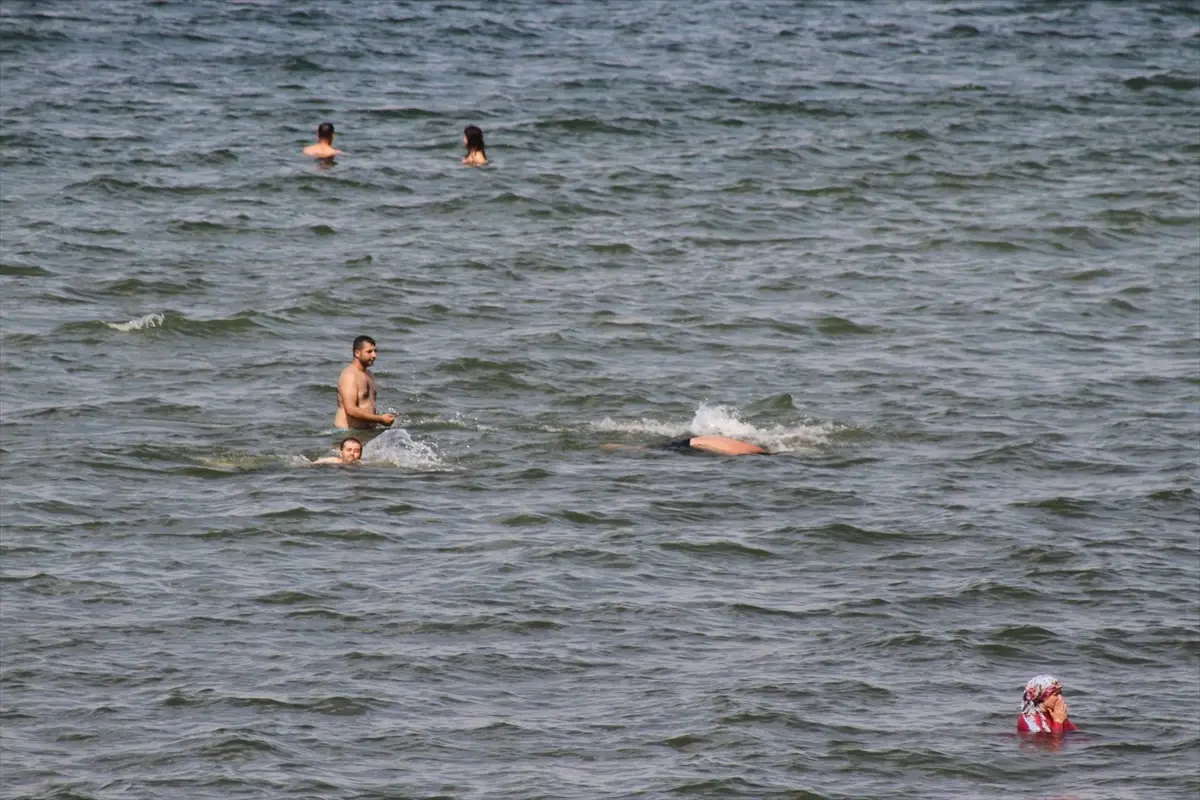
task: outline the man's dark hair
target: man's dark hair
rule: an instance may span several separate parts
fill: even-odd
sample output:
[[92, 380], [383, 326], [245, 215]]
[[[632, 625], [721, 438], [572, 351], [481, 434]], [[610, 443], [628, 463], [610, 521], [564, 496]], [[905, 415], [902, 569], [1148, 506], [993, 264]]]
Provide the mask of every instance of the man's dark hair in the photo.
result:
[[375, 340], [369, 336], [361, 335], [354, 339], [353, 344], [353, 352], [356, 353], [360, 351], [365, 344], [376, 345]]
[[478, 151], [486, 157], [486, 153], [484, 143], [483, 132], [478, 126], [467, 126], [464, 130], [464, 135], [466, 139], [466, 146], [469, 153]]
[[333, 124], [329, 122], [325, 122], [320, 124], [317, 130], [318, 139], [324, 141], [331, 141], [335, 132]]

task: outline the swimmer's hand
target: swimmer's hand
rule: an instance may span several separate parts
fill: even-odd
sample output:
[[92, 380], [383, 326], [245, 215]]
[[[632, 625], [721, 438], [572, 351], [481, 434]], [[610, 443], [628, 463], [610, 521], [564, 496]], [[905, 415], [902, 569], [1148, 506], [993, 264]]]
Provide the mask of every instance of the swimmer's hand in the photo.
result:
[[1048, 698], [1043, 702], [1042, 707], [1054, 722], [1061, 724], [1065, 722], [1067, 718], [1067, 706], [1065, 701], [1061, 695], [1056, 694]]
[[395, 415], [388, 413], [382, 415], [378, 423], [386, 427], [390, 427], [394, 423], [395, 419]]

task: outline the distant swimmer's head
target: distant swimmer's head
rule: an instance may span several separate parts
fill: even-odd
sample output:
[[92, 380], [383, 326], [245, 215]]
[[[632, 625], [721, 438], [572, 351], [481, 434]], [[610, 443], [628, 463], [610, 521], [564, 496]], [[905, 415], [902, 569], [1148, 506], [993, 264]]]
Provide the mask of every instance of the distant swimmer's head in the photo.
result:
[[463, 141], [467, 151], [467, 155], [463, 160], [463, 164], [478, 165], [486, 164], [487, 160], [483, 132], [479, 127], [472, 125], [464, 129]]
[[353, 355], [356, 360], [365, 367], [370, 367], [375, 361], [377, 357], [376, 342], [371, 337], [364, 335], [357, 336], [353, 343]]
[[317, 131], [318, 140], [330, 144], [332, 143], [335, 133], [334, 125], [329, 122], [324, 122], [319, 125]]
[[343, 463], [353, 463], [361, 460], [363, 447], [361, 442], [356, 438], [352, 437], [348, 437], [341, 442], [339, 449], [339, 457]]

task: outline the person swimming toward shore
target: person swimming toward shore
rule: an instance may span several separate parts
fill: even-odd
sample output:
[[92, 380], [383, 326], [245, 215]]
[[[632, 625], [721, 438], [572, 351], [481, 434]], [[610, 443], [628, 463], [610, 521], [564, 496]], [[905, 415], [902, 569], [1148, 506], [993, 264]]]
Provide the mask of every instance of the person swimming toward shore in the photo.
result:
[[335, 133], [333, 124], [329, 122], [324, 122], [319, 125], [317, 130], [318, 142], [308, 146], [302, 151], [304, 155], [324, 160], [329, 160], [336, 156], [344, 153], [332, 146]]
[[1059, 737], [1067, 732], [1078, 730], [1077, 726], [1068, 718], [1067, 704], [1061, 693], [1062, 685], [1057, 679], [1049, 675], [1039, 675], [1029, 680], [1024, 691], [1021, 713], [1017, 722], [1017, 732], [1024, 734], [1048, 734]]
[[363, 446], [361, 442], [356, 438], [352, 437], [346, 437], [341, 443], [339, 447], [339, 454], [336, 456], [317, 459], [312, 463], [316, 464], [351, 464], [361, 462]]
[[661, 450], [689, 454], [707, 453], [721, 455], [739, 456], [744, 455], [770, 455], [769, 451], [755, 444], [725, 436], [713, 435], [703, 435], [690, 437], [655, 446], [624, 445], [618, 444], [601, 446], [606, 450], [628, 449], [649, 450]]
[[472, 125], [464, 129], [463, 141], [468, 153], [462, 160], [462, 165], [475, 166], [482, 166], [488, 164], [482, 131], [479, 127]]

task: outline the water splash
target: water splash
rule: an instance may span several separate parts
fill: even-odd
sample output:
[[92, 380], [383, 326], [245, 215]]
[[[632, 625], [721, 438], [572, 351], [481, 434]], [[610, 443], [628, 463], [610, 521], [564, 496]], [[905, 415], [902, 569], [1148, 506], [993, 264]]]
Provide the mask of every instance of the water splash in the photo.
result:
[[404, 428], [392, 428], [384, 432], [366, 444], [363, 451], [362, 460], [368, 463], [387, 463], [406, 468], [424, 471], [442, 471], [450, 469], [434, 446], [428, 443], [415, 441]]
[[[645, 418], [635, 421], [628, 421], [614, 420], [607, 417], [602, 420], [589, 426], [596, 432], [615, 432], [645, 434], [656, 436], [679, 438], [692, 431], [687, 423], [664, 422]], [[548, 428], [546, 430], [559, 430]]]
[[743, 421], [738, 417], [737, 410], [726, 406], [701, 404], [695, 413], [688, 429], [696, 435], [720, 435], [745, 440], [759, 445], [773, 453], [790, 452], [815, 449], [830, 445], [829, 437], [837, 428], [831, 423], [797, 423], [790, 425], [757, 426]]
[[105, 323], [108, 327], [121, 332], [126, 332], [162, 326], [165, 321], [165, 314], [159, 313], [151, 313], [138, 318], [133, 319], [123, 323]]
[[799, 423], [788, 425], [761, 426], [741, 420], [736, 409], [728, 406], [701, 404], [687, 423], [657, 421], [644, 418], [636, 421], [617, 421], [607, 418], [591, 426], [596, 432], [620, 432], [652, 435], [656, 437], [680, 438], [685, 436], [714, 435], [726, 436], [754, 443], [773, 453], [779, 453], [818, 449], [830, 445], [830, 436], [838, 429], [833, 423]]

